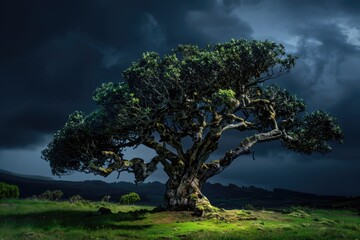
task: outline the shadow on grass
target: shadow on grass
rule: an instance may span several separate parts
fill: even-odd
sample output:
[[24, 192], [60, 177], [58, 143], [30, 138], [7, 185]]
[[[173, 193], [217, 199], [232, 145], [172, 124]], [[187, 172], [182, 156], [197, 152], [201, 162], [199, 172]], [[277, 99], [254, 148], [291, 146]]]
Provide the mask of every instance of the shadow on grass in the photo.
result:
[[119, 229], [124, 230], [145, 229], [150, 227], [153, 225], [130, 224], [129, 222], [140, 220], [145, 218], [145, 213], [133, 212], [120, 212], [115, 214], [111, 213], [102, 215], [96, 212], [69, 210], [58, 210], [54, 211], [46, 211], [37, 213], [15, 214], [0, 215], [0, 227], [5, 225], [10, 226], [15, 229], [18, 228], [29, 227], [47, 230], [57, 227], [76, 229], [96, 230], [101, 229]]

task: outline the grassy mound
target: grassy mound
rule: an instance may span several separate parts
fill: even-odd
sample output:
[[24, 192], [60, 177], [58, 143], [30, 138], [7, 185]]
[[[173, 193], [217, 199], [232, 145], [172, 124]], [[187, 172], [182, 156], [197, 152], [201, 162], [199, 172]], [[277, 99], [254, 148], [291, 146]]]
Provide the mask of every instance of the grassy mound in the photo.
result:
[[345, 210], [317, 210], [305, 211], [300, 209], [282, 212], [277, 212], [261, 210], [226, 210], [202, 217], [195, 216], [190, 212], [152, 212], [153, 207], [141, 206], [126, 206], [103, 202], [88, 202], [80, 203], [16, 200], [2, 200], [0, 204], [0, 239], [143, 239], [225, 239], [355, 239], [359, 239], [360, 233], [360, 219], [356, 212]]

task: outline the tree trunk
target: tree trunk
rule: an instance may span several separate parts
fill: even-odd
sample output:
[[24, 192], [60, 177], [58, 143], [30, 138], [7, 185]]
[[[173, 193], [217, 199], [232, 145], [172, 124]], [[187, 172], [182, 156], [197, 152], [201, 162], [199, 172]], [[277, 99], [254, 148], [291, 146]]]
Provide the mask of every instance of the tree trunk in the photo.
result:
[[182, 176], [178, 177], [174, 177], [169, 179], [166, 184], [166, 190], [164, 198], [164, 202], [162, 207], [168, 210], [172, 210], [176, 211], [187, 210], [194, 211], [195, 214], [199, 215], [203, 215], [204, 213], [213, 211], [218, 208], [212, 206], [209, 201], [201, 192], [202, 183], [200, 182], [195, 173], [187, 173]]

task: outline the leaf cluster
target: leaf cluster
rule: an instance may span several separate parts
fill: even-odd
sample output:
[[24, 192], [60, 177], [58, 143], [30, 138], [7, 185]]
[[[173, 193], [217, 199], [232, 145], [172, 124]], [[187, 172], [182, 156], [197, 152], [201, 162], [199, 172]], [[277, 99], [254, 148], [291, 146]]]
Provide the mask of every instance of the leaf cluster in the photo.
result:
[[101, 109], [99, 109], [88, 115], [86, 115], [82, 112], [77, 111], [69, 116], [69, 119], [63, 128], [55, 133], [52, 142], [50, 142], [47, 148], [42, 151], [42, 157], [50, 162], [53, 174], [60, 175], [73, 171], [85, 171], [87, 168], [90, 161], [94, 158], [101, 156], [101, 149], [107, 149], [112, 147], [110, 135], [111, 136], [110, 130], [106, 125], [106, 113]]
[[18, 198], [19, 196], [19, 187], [15, 185], [10, 184], [2, 182], [0, 182], [0, 199], [11, 199]]
[[307, 114], [303, 117], [296, 119], [292, 126], [289, 130], [288, 134], [297, 141], [283, 141], [283, 145], [288, 148], [288, 149], [306, 154], [310, 154], [314, 152], [318, 152], [323, 154], [331, 151], [330, 142], [339, 143], [343, 143], [343, 138], [344, 138], [342, 130], [338, 124], [337, 119], [328, 113], [321, 111], [315, 111]]
[[132, 192], [128, 194], [126, 194], [121, 196], [120, 201], [121, 204], [133, 204], [137, 201], [140, 201], [140, 197], [137, 193], [133, 192]]
[[36, 199], [51, 201], [57, 201], [61, 199], [64, 194], [61, 190], [48, 190], [37, 196], [36, 195]]
[[237, 96], [258, 83], [278, 76], [279, 73], [287, 72], [295, 63], [295, 57], [285, 54], [284, 46], [276, 44], [270, 41], [249, 41], [241, 39], [228, 42], [208, 45], [204, 48], [200, 48], [196, 45], [179, 45], [172, 53], [161, 58], [159, 54], [154, 52], [148, 52], [143, 54], [142, 58], [135, 62], [127, 69], [123, 72], [123, 76], [131, 92], [135, 94], [139, 100], [140, 105], [144, 107], [148, 107], [153, 111], [158, 113], [158, 110], [171, 111], [184, 105], [188, 99], [193, 100], [200, 101], [204, 99], [213, 100], [213, 96], [217, 98], [219, 91], [225, 91], [223, 90], [235, 92]]

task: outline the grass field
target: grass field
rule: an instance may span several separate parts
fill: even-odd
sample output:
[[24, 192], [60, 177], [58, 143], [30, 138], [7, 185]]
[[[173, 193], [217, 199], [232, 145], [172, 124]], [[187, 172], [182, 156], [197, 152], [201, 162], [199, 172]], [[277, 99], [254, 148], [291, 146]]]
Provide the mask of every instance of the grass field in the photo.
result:
[[[192, 215], [188, 212], [134, 212], [135, 210], [144, 209], [150, 210], [154, 207], [134, 206], [122, 206], [117, 204], [96, 202], [85, 203], [54, 202], [23, 200], [2, 200], [0, 204], [0, 240], [7, 239], [145, 239], [225, 239], [332, 239], [360, 239], [360, 217], [357, 212], [346, 210], [319, 210], [292, 208], [282, 212], [277, 212], [261, 210], [229, 210], [221, 213], [215, 214], [207, 219], [201, 219]], [[102, 215], [97, 212], [100, 207], [110, 208], [113, 214], [106, 214]]]

